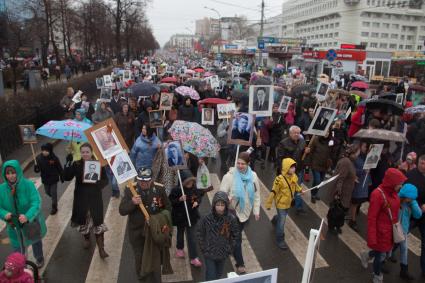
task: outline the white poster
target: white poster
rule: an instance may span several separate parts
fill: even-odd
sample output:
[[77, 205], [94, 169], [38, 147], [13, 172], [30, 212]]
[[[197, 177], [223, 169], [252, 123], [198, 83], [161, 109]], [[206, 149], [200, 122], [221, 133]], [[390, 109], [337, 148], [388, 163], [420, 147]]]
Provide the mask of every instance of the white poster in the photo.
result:
[[370, 147], [369, 152], [367, 155], [366, 160], [363, 167], [364, 170], [367, 170], [376, 168], [378, 163], [380, 159], [381, 153], [383, 149], [384, 144], [372, 144]]
[[116, 155], [112, 158], [108, 160], [109, 165], [118, 183], [121, 184], [137, 176], [137, 172], [135, 169], [134, 165], [133, 165], [129, 156], [126, 151], [122, 151]]

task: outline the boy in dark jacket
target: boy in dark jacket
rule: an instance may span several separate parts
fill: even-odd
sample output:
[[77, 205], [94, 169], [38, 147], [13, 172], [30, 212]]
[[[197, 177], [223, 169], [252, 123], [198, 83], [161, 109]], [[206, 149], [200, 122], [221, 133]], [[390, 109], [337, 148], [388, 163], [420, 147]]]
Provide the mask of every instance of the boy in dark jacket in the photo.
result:
[[50, 214], [52, 215], [56, 214], [58, 210], [57, 205], [57, 184], [60, 179], [63, 184], [63, 168], [58, 158], [53, 151], [53, 145], [50, 143], [46, 143], [41, 146], [41, 152], [36, 158], [36, 163], [34, 166], [34, 170], [36, 173], [40, 173], [42, 183], [43, 183], [46, 194], [52, 199], [52, 208]]
[[204, 256], [206, 271], [206, 281], [219, 279], [222, 277], [225, 261], [233, 251], [236, 243], [240, 240], [241, 234], [236, 217], [228, 212], [229, 204], [228, 194], [222, 191], [218, 191], [214, 196], [212, 203], [212, 212], [201, 219], [197, 234], [200, 248]]
[[[201, 267], [202, 264], [198, 257], [194, 232], [194, 227], [199, 218], [199, 214], [198, 209], [201, 199], [200, 191], [196, 187], [196, 179], [189, 170], [181, 170], [180, 172], [184, 193], [183, 197], [180, 184], [171, 190], [169, 197], [172, 207], [172, 221], [174, 226], [177, 226], [176, 258], [184, 258], [184, 234], [186, 229], [187, 240], [190, 262], [194, 267]], [[189, 226], [184, 201], [186, 203], [191, 224], [191, 228]]]

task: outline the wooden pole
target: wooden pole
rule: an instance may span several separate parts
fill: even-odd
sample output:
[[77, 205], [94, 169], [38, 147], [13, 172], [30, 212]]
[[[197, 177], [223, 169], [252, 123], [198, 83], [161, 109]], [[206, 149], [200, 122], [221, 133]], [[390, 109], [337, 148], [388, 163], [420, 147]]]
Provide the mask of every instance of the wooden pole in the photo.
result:
[[[180, 172], [180, 170], [177, 170], [180, 186], [182, 194], [182, 196], [186, 196], [185, 195], [182, 182]], [[186, 214], [188, 222], [189, 227], [191, 227], [191, 223], [189, 214], [187, 206], [187, 203], [185, 199], [184, 203]]]
[[32, 143], [30, 145], [33, 157], [34, 163], [36, 165], [37, 165], [35, 153], [34, 147]]
[[[150, 216], [148, 212], [144, 206], [142, 201], [142, 203], [139, 204], [139, 207], [144, 215], [147, 222], [149, 222], [150, 218]], [[127, 184], [131, 192], [134, 197], [139, 195], [136, 191], [134, 185], [134, 184], [131, 180], [127, 182]]]
[[236, 168], [238, 156], [239, 154], [240, 146], [238, 143], [237, 148], [235, 159], [235, 165], [234, 165]]
[[[307, 147], [309, 147], [313, 141], [316, 137], [317, 136], [313, 135], [308, 144]], [[304, 152], [301, 160], [303, 161], [307, 155], [307, 154], [308, 153]]]

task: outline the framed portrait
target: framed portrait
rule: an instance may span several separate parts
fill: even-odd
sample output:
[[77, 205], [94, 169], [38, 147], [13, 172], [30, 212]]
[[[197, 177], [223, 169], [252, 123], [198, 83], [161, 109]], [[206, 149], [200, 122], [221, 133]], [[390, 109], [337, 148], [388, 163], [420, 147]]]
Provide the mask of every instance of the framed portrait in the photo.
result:
[[249, 113], [254, 114], [258, 117], [268, 117], [272, 115], [273, 97], [273, 90], [271, 85], [251, 85], [249, 91]]
[[214, 125], [214, 109], [212, 108], [203, 108], [202, 111], [202, 119], [201, 124], [204, 125]]
[[171, 110], [172, 106], [173, 98], [174, 94], [172, 93], [168, 93], [162, 92], [160, 98], [160, 104], [159, 109], [162, 110]]
[[228, 144], [235, 144], [242, 145], [251, 146], [253, 137], [254, 126], [255, 122], [255, 115], [247, 113], [236, 112], [232, 117], [228, 131]]
[[97, 89], [100, 89], [104, 86], [103, 77], [99, 77], [101, 78], [96, 78], [96, 85]]
[[283, 96], [280, 103], [279, 108], [279, 112], [283, 113], [287, 113], [288, 111], [291, 100], [291, 97], [285, 96]]
[[404, 93], [397, 93], [396, 98], [396, 103], [401, 104], [399, 105], [403, 105], [404, 99]]
[[121, 184], [137, 176], [137, 172], [127, 152], [125, 151], [121, 151], [121, 152], [117, 154], [114, 158], [108, 159], [108, 163], [118, 183]]
[[124, 70], [123, 75], [123, 81], [125, 82], [131, 79], [131, 70]]
[[101, 179], [101, 165], [99, 161], [84, 161], [83, 181], [83, 183], [90, 183], [94, 184]]
[[150, 75], [152, 76], [156, 76], [157, 74], [157, 72], [156, 67], [152, 66], [149, 68]]
[[219, 88], [220, 86], [220, 80], [218, 76], [216, 75], [214, 76], [212, 76], [208, 78], [212, 89]]
[[186, 169], [187, 167], [186, 160], [184, 157], [184, 153], [182, 145], [180, 141], [168, 141], [164, 146], [164, 155], [167, 161], [167, 164], [169, 168], [174, 169]]
[[241, 283], [245, 282], [254, 283], [274, 283], [278, 282], [278, 270], [279, 269], [275, 268], [273, 269], [265, 270], [242, 275], [235, 277], [231, 277], [215, 280], [209, 282], [211, 283]]
[[321, 136], [325, 136], [336, 115], [337, 111], [336, 109], [329, 108], [320, 106], [316, 112], [307, 132], [309, 134]]
[[230, 119], [236, 111], [236, 107], [235, 103], [230, 103], [226, 104], [217, 104], [217, 115], [218, 119]]
[[100, 96], [100, 100], [103, 101], [110, 102], [112, 98], [112, 88], [110, 87], [102, 87], [101, 89]]
[[37, 139], [35, 130], [35, 126], [32, 124], [30, 125], [19, 125], [19, 126], [21, 137], [23, 144], [35, 144], [37, 143]]
[[374, 144], [370, 145], [369, 151], [366, 157], [366, 159], [363, 168], [365, 170], [373, 169], [377, 167], [378, 161], [379, 163], [380, 158], [384, 145], [385, 144]]
[[175, 70], [175, 67], [173, 66], [167, 66], [166, 69], [166, 73], [169, 74], [174, 74]]
[[162, 110], [151, 110], [153, 111], [149, 111], [149, 123], [151, 128], [158, 128], [163, 127], [163, 123], [164, 121], [162, 116], [163, 112]]
[[329, 84], [327, 84], [322, 82], [318, 85], [316, 93], [316, 97], [319, 102], [324, 101], [326, 99], [326, 95], [329, 89]]
[[110, 158], [114, 156], [123, 150], [123, 148], [120, 143], [114, 131], [110, 129], [106, 126], [104, 126], [92, 132], [91, 133], [92, 136], [97, 146], [101, 153], [103, 158], [106, 159]]
[[112, 88], [112, 79], [111, 75], [104, 75], [103, 78], [103, 85], [104, 87], [108, 87]]

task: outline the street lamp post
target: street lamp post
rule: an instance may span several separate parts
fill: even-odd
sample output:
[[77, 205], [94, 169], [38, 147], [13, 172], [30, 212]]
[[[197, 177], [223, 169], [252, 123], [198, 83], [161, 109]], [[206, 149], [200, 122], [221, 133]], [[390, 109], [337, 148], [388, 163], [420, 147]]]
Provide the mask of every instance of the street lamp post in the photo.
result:
[[221, 49], [220, 47], [222, 39], [220, 38], [222, 38], [221, 21], [221, 16], [220, 14], [216, 9], [207, 7], [206, 6], [203, 8], [216, 12], [219, 18], [218, 17], [219, 27], [219, 39], [218, 50], [218, 54], [220, 54]]

